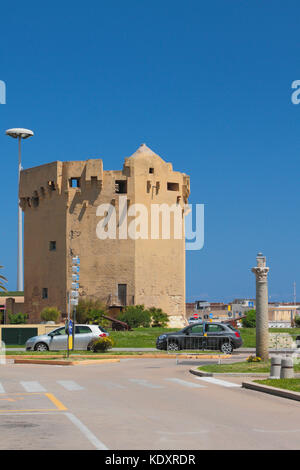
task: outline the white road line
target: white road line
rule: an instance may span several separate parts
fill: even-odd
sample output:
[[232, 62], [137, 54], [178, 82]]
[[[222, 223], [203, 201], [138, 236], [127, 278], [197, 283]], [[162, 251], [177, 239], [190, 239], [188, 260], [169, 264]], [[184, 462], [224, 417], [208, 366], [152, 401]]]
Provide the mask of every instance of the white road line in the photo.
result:
[[192, 388], [206, 388], [205, 386], [186, 381], [176, 378], [166, 378], [164, 379], [171, 382], [178, 383], [180, 385], [181, 385]]
[[164, 386], [158, 385], [153, 384], [144, 379], [129, 379], [130, 382], [138, 384], [138, 385], [153, 389], [159, 389], [164, 388]]
[[35, 381], [21, 381], [20, 383], [22, 386], [26, 391], [27, 392], [46, 392], [46, 390], [39, 382]]
[[108, 381], [101, 381], [99, 382], [102, 386], [103, 385], [109, 389], [113, 390], [114, 389], [126, 389], [126, 387], [117, 383], [112, 382]]
[[83, 387], [79, 385], [75, 382], [71, 380], [60, 380], [62, 381], [57, 381], [57, 383], [67, 390], [69, 391], [73, 391], [84, 390], [84, 387]]
[[241, 385], [235, 383], [222, 380], [214, 378], [215, 377], [195, 377], [196, 379], [217, 385], [218, 385], [230, 388], [231, 387], [237, 387], [241, 388]]
[[109, 450], [104, 443], [101, 442], [78, 418], [71, 413], [67, 412], [65, 413], [64, 413], [69, 419], [84, 435], [98, 450]]
[[1, 383], [0, 384], [0, 393], [5, 393], [5, 390]]

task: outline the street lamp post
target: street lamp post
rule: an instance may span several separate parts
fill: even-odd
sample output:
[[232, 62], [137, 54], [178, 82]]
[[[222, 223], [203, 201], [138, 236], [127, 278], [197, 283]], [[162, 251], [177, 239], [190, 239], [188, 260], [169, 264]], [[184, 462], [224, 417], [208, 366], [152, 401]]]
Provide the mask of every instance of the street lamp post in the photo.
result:
[[[17, 270], [17, 291], [24, 291], [23, 282], [23, 249], [22, 236], [23, 232], [22, 225], [22, 210], [20, 206], [20, 202], [18, 197], [18, 247]], [[18, 139], [19, 154], [18, 175], [18, 188], [20, 183], [20, 173], [22, 169], [21, 162], [21, 139], [25, 139], [34, 135], [34, 134], [31, 130], [20, 128], [16, 128], [12, 129], [8, 129], [5, 134]]]

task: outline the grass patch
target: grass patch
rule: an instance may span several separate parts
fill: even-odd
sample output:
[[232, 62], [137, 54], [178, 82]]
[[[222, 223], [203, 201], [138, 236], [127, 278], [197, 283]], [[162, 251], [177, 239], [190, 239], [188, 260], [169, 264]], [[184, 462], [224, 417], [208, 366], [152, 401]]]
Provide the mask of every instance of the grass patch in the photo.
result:
[[146, 348], [156, 348], [156, 340], [158, 336], [165, 333], [169, 333], [179, 331], [179, 329], [157, 328], [137, 328], [132, 331], [110, 331], [110, 336], [114, 341], [114, 347], [132, 347], [139, 348], [137, 347]]
[[279, 388], [285, 389], [293, 391], [300, 392], [300, 379], [298, 378], [292, 378], [288, 379], [275, 379], [255, 380], [256, 384], [257, 383], [274, 387]]
[[[250, 363], [244, 361], [242, 362], [237, 362], [229, 364], [213, 364], [205, 365], [198, 367], [198, 370], [206, 372], [217, 373], [270, 373], [270, 367], [271, 361], [258, 363], [254, 362]], [[300, 372], [300, 364], [294, 364], [294, 372]]]
[[199, 370], [202, 371], [214, 373], [268, 373], [270, 370], [270, 362], [266, 363], [250, 363], [243, 361], [244, 362], [239, 362], [228, 364], [211, 364], [198, 367]]

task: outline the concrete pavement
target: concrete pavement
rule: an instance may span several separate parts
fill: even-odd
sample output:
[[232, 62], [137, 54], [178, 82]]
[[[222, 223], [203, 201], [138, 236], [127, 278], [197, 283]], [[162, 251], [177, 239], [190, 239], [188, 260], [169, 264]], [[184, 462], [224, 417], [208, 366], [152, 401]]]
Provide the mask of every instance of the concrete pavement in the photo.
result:
[[2, 434], [0, 449], [121, 449], [298, 449], [300, 445], [300, 409], [297, 402], [241, 388], [242, 379], [236, 378], [217, 380], [213, 378], [199, 378], [191, 375], [188, 370], [201, 361], [182, 361], [177, 367], [174, 359], [123, 359], [120, 363], [69, 368], [58, 366], [26, 365], [8, 365], [0, 367], [0, 430]]

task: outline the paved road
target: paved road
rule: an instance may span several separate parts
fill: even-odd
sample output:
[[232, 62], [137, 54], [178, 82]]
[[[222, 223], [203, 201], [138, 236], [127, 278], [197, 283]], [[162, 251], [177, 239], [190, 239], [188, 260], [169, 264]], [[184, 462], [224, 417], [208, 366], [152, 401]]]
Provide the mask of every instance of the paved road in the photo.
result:
[[118, 363], [80, 366], [12, 365], [0, 366], [0, 449], [149, 449], [300, 449], [300, 408], [297, 402], [240, 388], [241, 379], [236, 378], [217, 379], [211, 378], [197, 378], [189, 373], [189, 368], [197, 364], [197, 360], [181, 362], [177, 367], [174, 359], [125, 359]]

